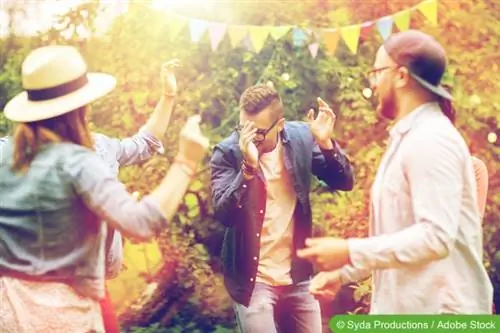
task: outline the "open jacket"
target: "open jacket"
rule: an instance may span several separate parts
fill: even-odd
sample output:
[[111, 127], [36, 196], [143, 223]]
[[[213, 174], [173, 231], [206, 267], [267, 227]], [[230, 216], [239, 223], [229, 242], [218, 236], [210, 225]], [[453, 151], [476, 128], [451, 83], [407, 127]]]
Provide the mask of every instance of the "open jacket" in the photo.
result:
[[[240, 167], [243, 159], [238, 143], [238, 134], [234, 133], [215, 146], [211, 161], [212, 202], [216, 219], [226, 226], [222, 252], [222, 256], [226, 288], [234, 301], [247, 306], [254, 288], [260, 249], [260, 234], [266, 211], [266, 191], [265, 178], [261, 171], [251, 180], [245, 181]], [[297, 197], [297, 202], [294, 214], [293, 256], [292, 260], [291, 275], [293, 282], [297, 283], [310, 278], [313, 272], [312, 267], [307, 261], [297, 258], [295, 254], [297, 249], [304, 247], [305, 239], [312, 235], [312, 217], [309, 197], [311, 178], [313, 174], [323, 181], [333, 190], [351, 191], [353, 184], [353, 176], [352, 167], [348, 159], [334, 141], [334, 150], [322, 150], [315, 142], [307, 124], [302, 122], [287, 122], [280, 136], [285, 150], [284, 165], [291, 177]]]

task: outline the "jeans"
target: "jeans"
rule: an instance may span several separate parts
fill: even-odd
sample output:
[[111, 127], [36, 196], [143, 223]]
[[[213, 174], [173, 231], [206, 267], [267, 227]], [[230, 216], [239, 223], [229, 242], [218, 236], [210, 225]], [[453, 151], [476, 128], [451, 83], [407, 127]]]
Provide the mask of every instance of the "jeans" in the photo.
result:
[[322, 333], [322, 323], [319, 302], [308, 291], [309, 281], [305, 281], [294, 285], [273, 287], [262, 283], [257, 282], [250, 300], [250, 305], [246, 307], [240, 304], [235, 304], [235, 311], [239, 329], [241, 333]]

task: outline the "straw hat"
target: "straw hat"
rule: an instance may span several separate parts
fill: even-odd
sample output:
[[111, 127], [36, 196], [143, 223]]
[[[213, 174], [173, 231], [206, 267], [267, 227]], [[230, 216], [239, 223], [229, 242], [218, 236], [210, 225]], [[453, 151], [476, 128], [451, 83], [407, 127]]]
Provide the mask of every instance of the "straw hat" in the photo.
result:
[[5, 117], [10, 120], [18, 122], [32, 122], [56, 117], [69, 112], [90, 103], [112, 91], [116, 85], [116, 80], [113, 76], [102, 73], [87, 73], [87, 65], [82, 56], [76, 48], [69, 46], [52, 45], [36, 49], [27, 56], [22, 65], [22, 85], [25, 91], [17, 95], [6, 104], [4, 111]]

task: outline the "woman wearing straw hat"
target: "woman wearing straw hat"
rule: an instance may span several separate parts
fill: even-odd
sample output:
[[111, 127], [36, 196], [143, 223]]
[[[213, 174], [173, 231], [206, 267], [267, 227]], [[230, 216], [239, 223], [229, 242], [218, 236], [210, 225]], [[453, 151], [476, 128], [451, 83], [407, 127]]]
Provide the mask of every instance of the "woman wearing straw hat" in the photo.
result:
[[87, 65], [77, 50], [68, 46], [48, 46], [34, 50], [25, 60], [22, 67], [22, 81], [25, 91], [13, 98], [6, 106], [4, 111], [6, 118], [18, 123], [11, 138], [0, 147], [0, 252], [0, 332], [104, 332], [99, 302], [104, 297], [104, 242], [106, 226], [101, 219], [128, 237], [146, 241], [163, 229], [175, 213], [199, 162], [206, 154], [208, 142], [199, 129], [199, 116], [190, 118], [181, 132], [177, 158], [160, 185], [149, 195], [139, 202], [133, 198], [94, 151], [91, 137], [85, 118], [86, 106], [114, 89], [116, 82], [112, 76], [100, 73], [87, 73]]

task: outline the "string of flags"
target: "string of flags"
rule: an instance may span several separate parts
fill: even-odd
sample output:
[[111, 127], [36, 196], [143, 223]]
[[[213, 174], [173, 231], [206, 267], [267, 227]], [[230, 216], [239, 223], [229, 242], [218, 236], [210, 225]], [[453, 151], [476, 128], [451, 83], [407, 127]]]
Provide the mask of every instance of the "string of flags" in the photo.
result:
[[312, 57], [316, 57], [320, 48], [324, 49], [328, 55], [334, 55], [340, 40], [344, 42], [353, 55], [357, 53], [360, 38], [366, 38], [376, 28], [383, 39], [387, 39], [392, 33], [395, 27], [400, 31], [408, 30], [410, 26], [410, 18], [413, 13], [419, 12], [433, 25], [437, 25], [437, 18], [438, 0], [425, 0], [412, 7], [384, 17], [358, 24], [337, 28], [304, 28], [292, 25], [280, 26], [265, 26], [229, 24], [186, 17], [169, 11], [167, 20], [169, 38], [173, 41], [187, 26], [192, 42], [199, 43], [207, 34], [209, 39], [212, 51], [216, 51], [226, 34], [229, 38], [230, 44], [233, 48], [243, 45], [248, 49], [258, 53], [262, 50], [269, 37], [276, 42], [291, 32], [294, 47], [307, 47]]

